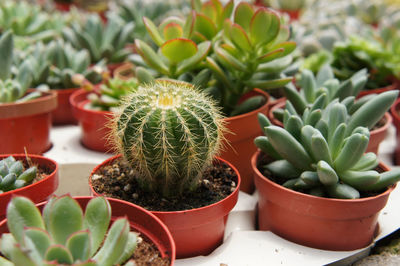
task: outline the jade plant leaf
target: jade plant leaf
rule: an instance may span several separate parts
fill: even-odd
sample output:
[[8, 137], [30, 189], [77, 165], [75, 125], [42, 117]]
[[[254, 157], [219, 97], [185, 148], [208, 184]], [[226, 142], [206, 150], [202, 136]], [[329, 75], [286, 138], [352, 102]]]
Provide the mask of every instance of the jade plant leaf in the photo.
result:
[[139, 54], [140, 54], [147, 64], [154, 68], [158, 71], [162, 73], [168, 73], [168, 68], [155, 52], [154, 52], [152, 48], [144, 42], [140, 40], [136, 39], [135, 41], [135, 45]]
[[211, 19], [206, 16], [202, 14], [196, 14], [194, 29], [209, 40], [211, 40], [217, 33], [217, 29], [214, 23]]
[[237, 24], [233, 24], [230, 29], [230, 35], [232, 40], [236, 45], [236, 46], [245, 51], [249, 51], [248, 52], [252, 51], [252, 46], [248, 37], [246, 33], [243, 28], [239, 25]]
[[278, 15], [271, 11], [262, 8], [257, 11], [254, 15], [251, 20], [250, 27], [250, 39], [254, 45], [264, 45], [269, 43], [275, 39], [279, 33], [280, 29], [280, 20]]
[[176, 23], [170, 23], [164, 27], [163, 32], [164, 38], [165, 40], [169, 40], [173, 39], [180, 38], [183, 36], [183, 31], [182, 26]]
[[161, 46], [161, 50], [162, 54], [166, 57], [174, 64], [178, 63], [182, 61], [195, 55], [198, 49], [196, 44], [192, 41], [188, 39], [179, 38], [177, 39], [170, 40], [166, 42]]
[[161, 46], [164, 42], [164, 41], [159, 32], [157, 28], [151, 20], [145, 17], [143, 17], [143, 21], [146, 28], [153, 41], [157, 44], [155, 45]]
[[193, 67], [198, 65], [199, 63], [205, 59], [211, 48], [211, 44], [210, 40], [205, 42], [201, 43], [197, 46], [198, 50], [197, 50], [196, 54], [191, 57], [186, 59], [179, 63], [177, 70], [178, 75], [183, 73], [189, 70]]
[[234, 23], [238, 24], [239, 25], [247, 32], [249, 31], [250, 27], [250, 23], [251, 19], [254, 14], [254, 10], [251, 4], [250, 4], [246, 2], [242, 2], [240, 3], [239, 3], [235, 10], [234, 19]]

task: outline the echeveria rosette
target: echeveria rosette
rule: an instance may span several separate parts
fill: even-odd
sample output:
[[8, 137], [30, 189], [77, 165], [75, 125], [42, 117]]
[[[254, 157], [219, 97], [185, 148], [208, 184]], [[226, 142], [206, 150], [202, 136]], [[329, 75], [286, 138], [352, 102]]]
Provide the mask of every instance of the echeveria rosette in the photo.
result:
[[[290, 77], [283, 77], [281, 72], [291, 64], [292, 60], [290, 55], [297, 46], [294, 42], [287, 41], [289, 37], [289, 30], [286, 26], [282, 25], [278, 14], [270, 9], [262, 8], [257, 9], [253, 6], [242, 1], [235, 9], [233, 21], [227, 19], [224, 23], [223, 38], [214, 44], [214, 53], [207, 58], [207, 67], [213, 71], [215, 77], [219, 82], [217, 88], [221, 96], [221, 103], [224, 113], [230, 116], [253, 110], [260, 106], [260, 102], [255, 105], [244, 108], [238, 104], [239, 98], [254, 88], [267, 89], [278, 88], [284, 86], [293, 79]], [[238, 109], [243, 111], [237, 113]]]
[[360, 197], [360, 192], [373, 192], [378, 193], [400, 180], [400, 169], [383, 172], [378, 172], [376, 168], [379, 162], [375, 153], [365, 153], [369, 142], [370, 133], [367, 127], [362, 126], [364, 122], [369, 124], [370, 119], [375, 121], [380, 118], [373, 113], [367, 112], [373, 105], [390, 106], [397, 96], [397, 92], [388, 92], [378, 96], [379, 100], [369, 103], [360, 108], [351, 116], [347, 113], [347, 102], [332, 101], [324, 110], [319, 109], [309, 110], [303, 117], [299, 116], [294, 109], [287, 108], [284, 123], [284, 128], [273, 126], [265, 115], [259, 114], [259, 122], [265, 135], [255, 138], [255, 145], [273, 160], [262, 166], [262, 170], [266, 176], [274, 176], [285, 187], [317, 196], [347, 199], [355, 199]]
[[[130, 224], [126, 218], [117, 218], [109, 228], [111, 217], [111, 210], [109, 202], [103, 197], [94, 198], [89, 201], [84, 212], [77, 201], [69, 196], [54, 197], [53, 196], [45, 206], [42, 214], [32, 201], [24, 197], [13, 197], [7, 207], [7, 225], [10, 233], [1, 234], [0, 251], [8, 260], [1, 258], [2, 265], [27, 265], [31, 266], [54, 265], [67, 265], [108, 266], [124, 264], [131, 257], [137, 245], [137, 234], [130, 231]], [[132, 265], [131, 261], [123, 265]]]

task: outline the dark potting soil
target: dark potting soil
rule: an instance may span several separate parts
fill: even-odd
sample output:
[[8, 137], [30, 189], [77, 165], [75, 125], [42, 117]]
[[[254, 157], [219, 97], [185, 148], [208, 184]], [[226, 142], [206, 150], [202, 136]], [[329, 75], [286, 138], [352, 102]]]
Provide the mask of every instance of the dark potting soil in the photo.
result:
[[151, 242], [146, 240], [145, 238], [139, 237], [139, 241], [131, 260], [134, 260], [136, 266], [151, 266], [149, 265], [159, 266], [170, 265], [170, 259], [168, 258], [162, 258], [160, 253], [156, 246]]
[[[268, 170], [263, 167], [265, 165], [272, 162], [273, 160], [265, 155], [263, 155], [259, 157], [259, 159], [257, 165], [258, 170], [263, 174], [263, 176], [276, 183], [280, 185], [282, 185], [289, 179], [281, 178], [283, 177], [278, 177], [274, 175]], [[387, 190], [385, 188], [384, 190], [376, 192], [369, 191], [363, 192], [365, 191], [359, 191], [360, 193], [360, 198], [364, 198], [376, 196]], [[302, 189], [297, 189], [296, 191], [306, 194], [309, 194], [306, 190]], [[379, 166], [375, 168], [376, 171], [380, 173], [384, 171], [385, 170], [381, 169]], [[327, 194], [324, 195], [329, 198]]]
[[95, 191], [106, 196], [120, 199], [128, 201], [143, 207], [148, 210], [153, 211], [173, 211], [188, 210], [210, 205], [223, 199], [230, 195], [236, 188], [236, 183], [237, 177], [234, 171], [230, 167], [223, 163], [221, 164], [217, 163], [207, 169], [203, 174], [203, 178], [201, 184], [197, 190], [191, 193], [184, 194], [180, 197], [175, 199], [165, 199], [156, 194], [141, 190], [138, 185], [136, 173], [129, 164], [119, 158], [109, 165], [102, 167], [92, 177], [92, 184]]

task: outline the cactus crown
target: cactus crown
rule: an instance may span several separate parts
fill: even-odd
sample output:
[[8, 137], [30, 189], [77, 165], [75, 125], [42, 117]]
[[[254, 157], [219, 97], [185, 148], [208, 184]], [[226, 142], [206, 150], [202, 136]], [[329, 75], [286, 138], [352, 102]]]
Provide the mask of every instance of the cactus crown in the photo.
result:
[[138, 177], [143, 188], [160, 193], [166, 197], [174, 197], [197, 188], [204, 168], [209, 166], [220, 149], [224, 128], [221, 115], [211, 100], [187, 83], [169, 80], [157, 80], [155, 83], [141, 86], [127, 98], [120, 111], [113, 126], [113, 139], [117, 148], [139, 173]]
[[15, 264], [7, 264], [7, 260], [3, 259], [2, 265], [31, 265], [35, 266], [50, 265], [94, 265], [105, 266], [120, 265], [129, 259], [135, 250], [137, 243], [137, 234], [130, 231], [130, 225], [126, 218], [120, 218], [114, 221], [108, 231], [111, 218], [111, 209], [108, 201], [101, 197], [91, 199], [88, 203], [84, 214], [77, 201], [69, 196], [52, 197], [44, 208], [42, 216], [32, 201], [24, 197], [14, 197], [7, 206], [7, 223], [10, 233], [2, 234], [0, 249], [3, 255]]
[[0, 161], [0, 193], [1, 193], [15, 189], [20, 188], [29, 184], [36, 177], [37, 171], [37, 167], [33, 166], [27, 169], [24, 169], [23, 163], [14, 159], [16, 158], [10, 156]]
[[380, 173], [374, 170], [378, 164], [377, 156], [373, 153], [364, 154], [367, 148], [370, 134], [368, 128], [363, 126], [367, 121], [372, 120], [376, 121], [376, 115], [368, 111], [377, 105], [390, 106], [397, 97], [398, 92], [387, 92], [378, 96], [360, 108], [350, 117], [347, 112], [348, 97], [340, 103], [337, 99], [332, 102], [324, 109], [306, 110], [303, 115], [303, 119], [297, 114], [294, 108], [289, 108], [285, 111], [284, 128], [273, 126], [264, 115], [259, 114], [259, 122], [266, 135], [255, 138], [255, 145], [275, 160], [262, 167], [277, 177], [283, 179], [283, 186], [293, 189], [319, 196], [328, 195], [335, 198], [348, 198], [352, 199], [361, 197], [359, 191], [374, 191], [378, 192], [390, 185], [400, 180], [400, 171], [396, 170]]

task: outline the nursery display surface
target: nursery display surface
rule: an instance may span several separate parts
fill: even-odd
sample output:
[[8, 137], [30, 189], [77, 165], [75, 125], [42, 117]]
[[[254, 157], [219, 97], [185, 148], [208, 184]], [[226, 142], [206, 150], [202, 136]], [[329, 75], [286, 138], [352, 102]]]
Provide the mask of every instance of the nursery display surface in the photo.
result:
[[1, 0], [0, 5], [0, 217], [0, 266], [45, 265], [206, 265], [363, 265], [369, 261], [400, 264], [400, 213], [397, 207], [400, 201], [400, 64], [400, 1], [393, 0], [106, 0]]

